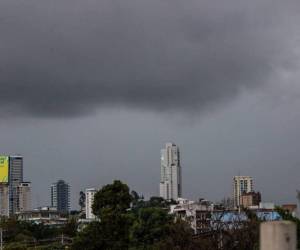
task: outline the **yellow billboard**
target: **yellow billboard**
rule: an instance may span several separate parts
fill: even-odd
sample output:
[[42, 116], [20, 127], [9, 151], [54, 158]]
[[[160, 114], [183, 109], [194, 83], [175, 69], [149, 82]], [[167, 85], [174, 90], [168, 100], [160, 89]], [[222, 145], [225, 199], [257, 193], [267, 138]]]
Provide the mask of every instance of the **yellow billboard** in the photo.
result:
[[7, 156], [0, 156], [0, 183], [8, 183], [9, 167], [9, 157]]

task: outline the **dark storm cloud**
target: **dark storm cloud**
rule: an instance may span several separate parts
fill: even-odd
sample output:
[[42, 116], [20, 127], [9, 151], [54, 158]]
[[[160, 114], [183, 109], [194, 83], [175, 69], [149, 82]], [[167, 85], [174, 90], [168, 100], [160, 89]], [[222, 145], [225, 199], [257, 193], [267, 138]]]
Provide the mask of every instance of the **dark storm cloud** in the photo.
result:
[[294, 57], [295, 45], [294, 41], [298, 38], [300, 4], [298, 0], [276, 1], [267, 0], [243, 1], [185, 0], [187, 1], [169, 0], [108, 0], [58, 0], [49, 1], [33, 0], [2, 0], [0, 4], [0, 102], [2, 114], [18, 114], [38, 116], [60, 116], [85, 114], [104, 106], [122, 106], [154, 110], [201, 110], [234, 97], [243, 89], [254, 88], [267, 83], [272, 76], [283, 67], [299, 59]]

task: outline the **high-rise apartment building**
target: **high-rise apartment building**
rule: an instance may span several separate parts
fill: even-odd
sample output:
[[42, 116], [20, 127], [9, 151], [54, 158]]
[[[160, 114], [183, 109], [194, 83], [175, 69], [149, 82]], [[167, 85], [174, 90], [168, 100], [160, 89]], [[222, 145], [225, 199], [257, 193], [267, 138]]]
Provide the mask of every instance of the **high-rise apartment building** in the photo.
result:
[[21, 156], [9, 156], [9, 214], [12, 215], [18, 212], [18, 203], [19, 201], [18, 190], [19, 184], [23, 182], [23, 157]]
[[240, 198], [243, 193], [248, 193], [253, 192], [253, 181], [252, 177], [248, 176], [234, 176], [233, 181], [233, 191], [234, 207], [239, 208], [240, 206]]
[[181, 171], [180, 156], [180, 152], [178, 146], [173, 143], [166, 143], [165, 147], [161, 151], [161, 169], [160, 192], [160, 196], [167, 200], [172, 200], [170, 199], [176, 200], [182, 196], [182, 180]]
[[51, 185], [51, 206], [55, 208], [56, 208], [57, 211], [64, 213], [68, 213], [70, 209], [70, 187], [68, 183], [67, 184], [64, 180], [60, 180]]
[[86, 208], [86, 219], [95, 219], [95, 215], [93, 214], [92, 207], [94, 201], [94, 197], [97, 191], [95, 188], [90, 188], [85, 190], [87, 191], [85, 192], [86, 196], [85, 204]]
[[17, 189], [18, 191], [18, 212], [22, 212], [31, 210], [31, 183], [29, 182], [23, 182], [21, 183], [20, 183]]

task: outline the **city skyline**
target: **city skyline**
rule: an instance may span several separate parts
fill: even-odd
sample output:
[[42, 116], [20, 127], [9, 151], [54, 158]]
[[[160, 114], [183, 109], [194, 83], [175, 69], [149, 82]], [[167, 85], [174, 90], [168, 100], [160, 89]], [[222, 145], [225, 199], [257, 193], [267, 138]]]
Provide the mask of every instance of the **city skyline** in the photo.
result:
[[[48, 207], [55, 208], [59, 211], [64, 212], [78, 209], [78, 204], [71, 206], [70, 198], [72, 195], [70, 187], [68, 183], [61, 179], [51, 185], [50, 203], [39, 204], [34, 207], [31, 196], [31, 182], [23, 182], [23, 156], [19, 155], [14, 155], [12, 156], [2, 156], [2, 163], [4, 163], [3, 159], [7, 157], [9, 164], [9, 171], [10, 179], [4, 178], [4, 184], [1, 185], [1, 213], [5, 215], [9, 208], [13, 214], [14, 209], [10, 206], [17, 204], [13, 206], [18, 206], [18, 211], [27, 211], [33, 208]], [[161, 162], [160, 167], [160, 179], [161, 177], [159, 192], [158, 194], [150, 194], [149, 196], [160, 196], [167, 200], [177, 200], [181, 198], [185, 199], [190, 197], [182, 195], [182, 173], [179, 147], [174, 142], [167, 142], [164, 147], [160, 152], [160, 158]], [[260, 195], [260, 193], [254, 193], [255, 189], [253, 187], [253, 176], [248, 176], [238, 175], [233, 177], [233, 186], [232, 193], [222, 198], [227, 199], [232, 199], [234, 208], [240, 208], [240, 198], [242, 194], [253, 195]], [[14, 198], [14, 203], [10, 202], [7, 204], [7, 208], [3, 207], [3, 196], [5, 199], [5, 190], [2, 188], [6, 186], [8, 187], [14, 185], [14, 182], [7, 182], [7, 180], [12, 179], [15, 172], [22, 177], [13, 180], [18, 182], [16, 191], [18, 199]], [[84, 192], [86, 196], [85, 201], [86, 202], [85, 209], [87, 215], [87, 219], [92, 219], [95, 217], [92, 213], [91, 206], [94, 196], [97, 191], [97, 188], [86, 188]], [[75, 202], [79, 200], [79, 194], [72, 193], [75, 198]], [[272, 200], [270, 204], [280, 204], [279, 200]], [[204, 199], [197, 194], [194, 194], [194, 198]], [[219, 203], [223, 201], [219, 200], [210, 200]], [[105, 184], [96, 186], [99, 188], [107, 184], [106, 182]], [[245, 198], [246, 202], [250, 202], [249, 198]], [[16, 170], [15, 166], [16, 166], [22, 170]], [[11, 188], [9, 196], [13, 193]], [[299, 199], [294, 201], [298, 203]], [[258, 196], [255, 196], [256, 201]], [[210, 199], [210, 197], [204, 197], [206, 198]], [[142, 192], [141, 195], [145, 196]]]
[[15, 0], [2, 0], [0, 4], [0, 27], [2, 40], [0, 48], [0, 132], [1, 136], [0, 151], [4, 154], [21, 154], [24, 158], [24, 179], [32, 181], [32, 199], [33, 207], [49, 203], [49, 185], [60, 177], [72, 185], [72, 207], [77, 208], [77, 194], [86, 188], [102, 186], [116, 179], [124, 180], [133, 190], [139, 190], [147, 197], [158, 194], [160, 176], [156, 173], [160, 165], [159, 150], [166, 141], [173, 141], [180, 146], [184, 168], [182, 179], [184, 186], [184, 196], [196, 200], [199, 196], [219, 200], [232, 194], [232, 175], [251, 175], [265, 200], [283, 202], [295, 202], [300, 176], [300, 137], [299, 133], [300, 117], [299, 109], [300, 103], [300, 52], [299, 43], [300, 5], [298, 0], [277, 1], [267, 0], [255, 0], [246, 2], [231, 0], [221, 3], [213, 1], [172, 1], [148, 0], [84, 1], [79, 0], [47, 1], [27, 0], [22, 2]]

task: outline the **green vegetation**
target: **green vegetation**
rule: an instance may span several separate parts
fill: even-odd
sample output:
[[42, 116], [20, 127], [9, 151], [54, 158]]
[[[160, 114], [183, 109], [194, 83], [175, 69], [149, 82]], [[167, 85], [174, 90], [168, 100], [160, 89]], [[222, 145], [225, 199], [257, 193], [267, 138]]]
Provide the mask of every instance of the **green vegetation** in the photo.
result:
[[[25, 249], [33, 249], [48, 250], [52, 249], [97, 250], [101, 249], [116, 250], [166, 250], [170, 249], [187, 250], [213, 250], [217, 249], [230, 250], [257, 250], [259, 239], [259, 228], [260, 222], [256, 216], [249, 211], [245, 211], [249, 220], [245, 221], [226, 224], [217, 221], [210, 227], [208, 232], [195, 236], [193, 231], [187, 223], [169, 214], [169, 207], [174, 201], [169, 202], [159, 197], [152, 197], [147, 201], [135, 191], [130, 191], [128, 186], [120, 181], [114, 181], [113, 183], [105, 186], [95, 194], [93, 208], [93, 212], [97, 216], [98, 220], [78, 228], [78, 219], [82, 216], [76, 212], [69, 216], [69, 220], [67, 224], [60, 228], [56, 228], [45, 225], [19, 221], [12, 219], [2, 219], [0, 225], [4, 232], [3, 235], [5, 249], [12, 249], [16, 250]], [[297, 224], [298, 230], [298, 240], [300, 237], [300, 221], [289, 214], [288, 212], [278, 208], [277, 210], [283, 219], [293, 221]]]
[[75, 219], [71, 218], [68, 223], [61, 228], [56, 228], [52, 227], [42, 224], [37, 224], [29, 222], [19, 221], [13, 218], [5, 219], [7, 218], [1, 218], [0, 227], [2, 228], [3, 232], [4, 249], [18, 250], [25, 249], [65, 249], [60, 242], [63, 234], [66, 240], [70, 238], [75, 236], [77, 231], [77, 223]]
[[[112, 184], [104, 186], [101, 190], [96, 193], [93, 206], [93, 211], [100, 221], [89, 224], [79, 233], [76, 236], [73, 243], [72, 249], [79, 250], [83, 249], [90, 250], [102, 249], [139, 250], [163, 250], [167, 249], [190, 250], [213, 250], [217, 249], [236, 250], [258, 250], [258, 234], [259, 222], [256, 217], [249, 214], [250, 221], [233, 225], [225, 230], [223, 223], [218, 225], [207, 234], [196, 237], [188, 224], [180, 219], [176, 219], [168, 213], [169, 205], [175, 202], [169, 202], [159, 197], [153, 197], [146, 201], [134, 191], [130, 193], [127, 185], [115, 180]], [[221, 239], [223, 248], [221, 248]]]

